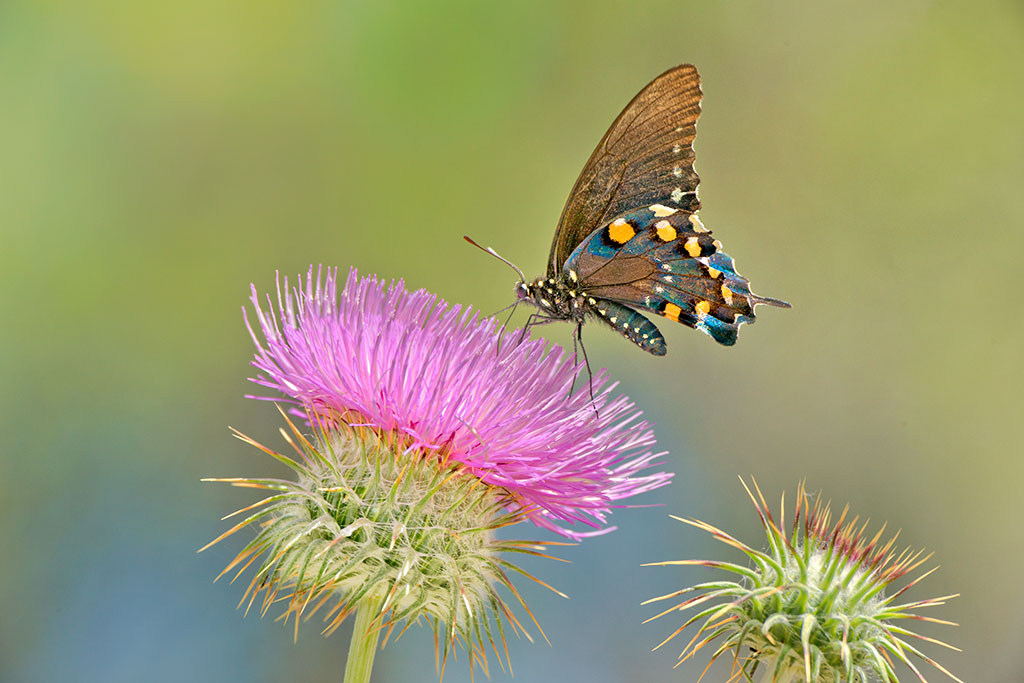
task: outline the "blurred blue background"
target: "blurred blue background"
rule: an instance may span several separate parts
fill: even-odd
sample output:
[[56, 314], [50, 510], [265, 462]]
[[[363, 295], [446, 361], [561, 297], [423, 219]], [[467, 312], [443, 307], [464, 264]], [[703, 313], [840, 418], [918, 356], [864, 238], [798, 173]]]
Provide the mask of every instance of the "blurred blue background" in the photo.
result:
[[[505, 267], [461, 242], [465, 232], [539, 275], [561, 207], [584, 161], [620, 108], [651, 78], [679, 62], [699, 65], [706, 94], [696, 147], [704, 219], [760, 292], [792, 301], [793, 311], [767, 310], [732, 349], [683, 328], [664, 325], [671, 353], [655, 359], [595, 326], [586, 334], [590, 359], [610, 370], [655, 422], [677, 480], [639, 502], [665, 505], [617, 513], [618, 532], [560, 552], [573, 563], [532, 562], [528, 569], [571, 594], [570, 601], [520, 582], [552, 644], [510, 643], [517, 681], [694, 681], [705, 661], [671, 670], [683, 642], [649, 653], [676, 623], [639, 624], [655, 612], [640, 601], [708, 576], [698, 569], [639, 568], [643, 561], [733, 555], [667, 514], [702, 518], [758, 545], [760, 531], [736, 475], [755, 476], [772, 502], [806, 476], [810, 488], [902, 532], [903, 542], [932, 549], [941, 568], [907, 597], [964, 594], [932, 614], [963, 626], [924, 630], [964, 647], [962, 655], [925, 648], [966, 680], [1017, 682], [1024, 678], [1022, 437], [1024, 192], [1024, 6], [1019, 2], [572, 3], [552, 2], [206, 3], [0, 3], [0, 542], [0, 678], [4, 681], [340, 681], [348, 634], [322, 639], [311, 621], [294, 644], [290, 628], [234, 610], [244, 586], [211, 583], [238, 545], [194, 552], [226, 527], [218, 518], [254, 498], [243, 491], [199, 483], [200, 477], [280, 474], [272, 461], [229, 436], [228, 424], [274, 445], [279, 418], [271, 405], [244, 400], [252, 348], [239, 314], [250, 284], [271, 288], [276, 268], [293, 275], [316, 263], [358, 267], [490, 312], [511, 301], [513, 278]], [[421, 628], [379, 654], [374, 681], [433, 681], [433, 638]], [[570, 325], [543, 329], [552, 341], [570, 344]], [[454, 665], [445, 680], [469, 681], [465, 667]]]

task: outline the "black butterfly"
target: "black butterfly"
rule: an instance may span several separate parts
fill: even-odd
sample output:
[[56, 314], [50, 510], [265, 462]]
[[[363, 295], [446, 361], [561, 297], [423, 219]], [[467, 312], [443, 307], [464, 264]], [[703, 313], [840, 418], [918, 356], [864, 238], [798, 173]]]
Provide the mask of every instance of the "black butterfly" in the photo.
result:
[[576, 338], [580, 339], [583, 322], [590, 316], [603, 321], [644, 350], [659, 356], [667, 353], [663, 335], [638, 309], [654, 313], [702, 331], [723, 345], [734, 345], [740, 325], [755, 321], [754, 306], [762, 304], [789, 308], [789, 303], [751, 293], [748, 280], [737, 273], [733, 262], [699, 220], [698, 176], [694, 169], [693, 144], [702, 95], [699, 74], [693, 65], [682, 65], [663, 73], [638, 93], [615, 120], [585, 165], [565, 205], [552, 243], [546, 276], [529, 283], [518, 267], [517, 300], [530, 302], [540, 309], [526, 325], [569, 319], [577, 323]]

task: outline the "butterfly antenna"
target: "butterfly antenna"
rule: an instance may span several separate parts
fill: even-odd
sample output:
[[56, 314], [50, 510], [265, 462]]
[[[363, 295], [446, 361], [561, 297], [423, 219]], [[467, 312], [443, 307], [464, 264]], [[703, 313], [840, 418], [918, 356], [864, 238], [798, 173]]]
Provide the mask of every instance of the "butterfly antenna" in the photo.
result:
[[518, 275], [520, 279], [520, 282], [526, 282], [526, 277], [521, 269], [510, 261], [498, 254], [493, 248], [489, 247], [486, 248], [480, 245], [468, 236], [464, 235], [464, 239], [471, 244], [500, 260], [514, 270]]

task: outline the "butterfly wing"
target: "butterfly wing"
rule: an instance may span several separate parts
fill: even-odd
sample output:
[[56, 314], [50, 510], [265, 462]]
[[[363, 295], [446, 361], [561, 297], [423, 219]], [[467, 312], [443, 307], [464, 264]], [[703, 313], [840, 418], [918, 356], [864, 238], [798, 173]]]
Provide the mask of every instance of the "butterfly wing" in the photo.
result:
[[[576, 274], [585, 295], [594, 300], [592, 307], [596, 314], [617, 329], [617, 324], [602, 312], [602, 302], [613, 302], [630, 307], [649, 311], [704, 332], [721, 344], [730, 345], [735, 343], [740, 325], [755, 321], [754, 307], [759, 304], [789, 307], [787, 303], [752, 293], [747, 279], [736, 272], [734, 263], [695, 215], [658, 204], [623, 215], [591, 233], [570, 255], [567, 264]], [[621, 333], [648, 351], [641, 341], [649, 330], [618, 329]], [[621, 312], [615, 318], [625, 321]]]
[[660, 204], [691, 213], [699, 210], [700, 204], [696, 194], [699, 178], [693, 167], [694, 160], [693, 143], [701, 101], [700, 78], [694, 65], [681, 65], [657, 77], [635, 96], [610, 127], [584, 167], [569, 196], [555, 233], [549, 258], [548, 275], [554, 277], [578, 245], [599, 227], [609, 224], [611, 220], [636, 208]]

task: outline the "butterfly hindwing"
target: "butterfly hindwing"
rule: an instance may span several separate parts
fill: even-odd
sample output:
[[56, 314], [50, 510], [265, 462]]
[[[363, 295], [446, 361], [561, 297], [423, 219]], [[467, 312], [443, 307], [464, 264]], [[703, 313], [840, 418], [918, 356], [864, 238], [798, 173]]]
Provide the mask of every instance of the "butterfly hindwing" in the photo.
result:
[[683, 65], [666, 72], [647, 85], [625, 108], [605, 134], [581, 172], [563, 210], [553, 241], [549, 258], [548, 275], [552, 277], [558, 274], [574, 249], [597, 227], [609, 224], [611, 220], [634, 209], [658, 203], [688, 212], [696, 212], [700, 206], [696, 194], [699, 178], [693, 167], [694, 159], [693, 145], [701, 100], [700, 79], [695, 66]]
[[779, 305], [783, 303], [752, 294], [747, 280], [736, 272], [732, 259], [720, 251], [720, 245], [695, 215], [660, 205], [654, 205], [618, 217], [586, 238], [569, 257], [564, 267], [575, 272], [586, 295], [595, 299], [647, 310], [706, 333], [720, 343], [727, 345], [735, 343], [740, 324], [754, 321], [754, 306], [759, 303]]

